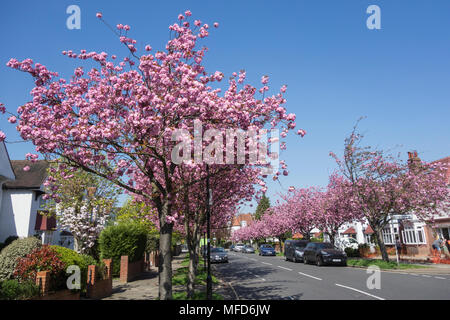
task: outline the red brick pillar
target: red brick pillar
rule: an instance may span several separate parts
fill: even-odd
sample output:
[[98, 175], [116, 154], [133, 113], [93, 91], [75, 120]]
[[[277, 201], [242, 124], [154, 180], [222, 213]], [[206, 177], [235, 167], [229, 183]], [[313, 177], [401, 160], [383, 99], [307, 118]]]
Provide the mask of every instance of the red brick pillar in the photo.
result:
[[128, 256], [121, 256], [120, 273], [120, 282], [123, 283], [127, 283], [128, 281], [128, 269], [129, 263]]
[[94, 285], [96, 280], [97, 266], [95, 265], [89, 265], [88, 268], [88, 273], [87, 282], [88, 284], [93, 286]]
[[106, 273], [106, 279], [112, 279], [112, 259], [103, 259], [104, 265], [105, 263]]
[[38, 272], [37, 273], [36, 279], [36, 283], [41, 289], [41, 295], [43, 296], [47, 295], [49, 290], [50, 284], [50, 271], [40, 271]]

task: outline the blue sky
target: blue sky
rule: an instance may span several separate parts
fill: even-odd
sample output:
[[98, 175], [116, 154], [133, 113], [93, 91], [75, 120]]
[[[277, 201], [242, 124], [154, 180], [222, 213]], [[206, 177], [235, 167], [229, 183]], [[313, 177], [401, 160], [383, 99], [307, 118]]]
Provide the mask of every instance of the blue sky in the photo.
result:
[[[5, 67], [6, 62], [12, 57], [19, 59], [31, 58], [64, 75], [69, 75], [80, 62], [63, 56], [60, 51], [72, 49], [76, 52], [82, 49], [108, 52], [122, 57], [126, 53], [114, 35], [94, 16], [99, 10], [111, 25], [122, 23], [131, 25], [131, 35], [142, 46], [149, 43], [155, 49], [163, 48], [168, 38], [168, 25], [175, 22], [178, 14], [190, 8], [194, 18], [210, 24], [217, 21], [221, 27], [213, 30], [205, 43], [210, 48], [205, 64], [209, 72], [222, 71], [227, 78], [232, 72], [245, 68], [249, 82], [259, 87], [261, 76], [269, 74], [271, 86], [277, 91], [281, 85], [287, 84], [287, 109], [297, 115], [297, 126], [308, 131], [303, 140], [294, 134], [287, 139], [287, 149], [282, 155], [289, 165], [290, 176], [281, 179], [281, 184], [269, 183], [269, 197], [274, 201], [277, 192], [282, 192], [292, 185], [298, 187], [326, 184], [330, 173], [336, 168], [334, 161], [329, 155], [330, 150], [341, 154], [344, 139], [360, 116], [368, 117], [360, 125], [366, 144], [382, 148], [392, 148], [406, 158], [406, 151], [417, 150], [423, 160], [430, 161], [450, 156], [450, 1], [443, 0], [397, 1], [364, 0], [294, 1], [94, 1], [54, 1], [4, 1], [0, 13], [2, 47], [0, 51], [0, 99], [11, 112], [29, 99], [29, 92], [33, 84], [29, 76]], [[381, 8], [381, 30], [369, 30], [366, 26], [366, 8], [373, 3]], [[81, 30], [68, 30], [66, 8], [74, 3], [81, 8]], [[34, 150], [32, 143], [7, 143], [11, 159], [23, 159], [25, 154]], [[7, 134], [7, 141], [21, 140], [13, 127], [3, 115], [0, 119], [0, 129]], [[243, 211], [255, 210], [246, 206]]]

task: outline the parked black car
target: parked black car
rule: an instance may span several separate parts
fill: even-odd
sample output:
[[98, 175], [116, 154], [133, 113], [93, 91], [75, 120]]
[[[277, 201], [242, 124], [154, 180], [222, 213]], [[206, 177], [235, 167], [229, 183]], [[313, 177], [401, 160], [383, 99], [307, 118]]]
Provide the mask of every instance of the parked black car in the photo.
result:
[[298, 262], [299, 261], [303, 261], [303, 257], [304, 251], [309, 242], [308, 240], [286, 240], [284, 246], [284, 250], [285, 260], [288, 261]]
[[267, 244], [262, 244], [259, 248], [259, 255], [262, 256], [268, 255], [275, 256], [276, 254], [275, 250], [271, 245]]
[[224, 248], [220, 247], [214, 247], [216, 248], [211, 248], [211, 256], [210, 254], [211, 263], [217, 262], [221, 262], [228, 263], [228, 255]]
[[347, 258], [346, 254], [342, 251], [336, 248], [330, 243], [310, 242], [306, 247], [303, 256], [303, 260], [304, 264], [314, 262], [318, 266], [322, 266], [326, 264], [337, 264], [345, 266], [347, 265]]

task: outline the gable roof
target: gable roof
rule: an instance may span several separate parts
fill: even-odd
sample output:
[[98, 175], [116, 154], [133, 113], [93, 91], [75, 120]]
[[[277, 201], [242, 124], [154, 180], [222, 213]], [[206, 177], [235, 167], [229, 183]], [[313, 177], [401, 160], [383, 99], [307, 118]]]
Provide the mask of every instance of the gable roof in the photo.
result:
[[254, 220], [251, 214], [241, 214], [239, 215], [234, 217], [233, 220], [232, 226], [241, 226], [241, 222], [244, 221], [248, 222], [247, 223], [247, 225]]
[[[5, 141], [1, 141], [0, 144], [0, 175], [8, 180], [14, 180], [15, 178], [14, 172], [11, 163], [8, 151], [4, 142]], [[1, 178], [0, 181], [2, 180]]]
[[344, 230], [343, 234], [357, 234], [355, 229], [352, 227], [348, 228], [345, 232]]
[[[9, 181], [4, 183], [3, 188], [8, 189], [39, 189], [45, 180], [47, 176], [47, 169], [49, 165], [48, 161], [43, 160], [39, 160], [35, 162], [32, 162], [28, 160], [11, 160], [11, 164], [17, 180]], [[23, 168], [27, 166], [31, 167], [29, 171], [24, 171]]]

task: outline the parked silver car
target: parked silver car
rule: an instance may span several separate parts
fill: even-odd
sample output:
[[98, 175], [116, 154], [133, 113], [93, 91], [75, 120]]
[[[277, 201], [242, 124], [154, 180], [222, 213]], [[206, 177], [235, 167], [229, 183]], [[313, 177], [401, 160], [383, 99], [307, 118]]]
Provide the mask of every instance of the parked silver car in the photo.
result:
[[235, 245], [234, 250], [236, 252], [243, 252], [243, 250], [245, 246], [244, 244], [240, 243], [239, 243]]
[[255, 253], [255, 249], [251, 246], [249, 245], [245, 245], [242, 252], [247, 253]]

